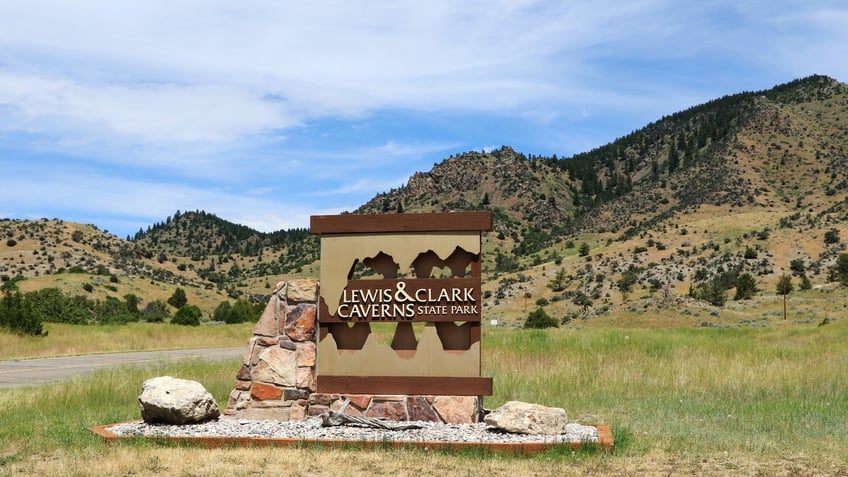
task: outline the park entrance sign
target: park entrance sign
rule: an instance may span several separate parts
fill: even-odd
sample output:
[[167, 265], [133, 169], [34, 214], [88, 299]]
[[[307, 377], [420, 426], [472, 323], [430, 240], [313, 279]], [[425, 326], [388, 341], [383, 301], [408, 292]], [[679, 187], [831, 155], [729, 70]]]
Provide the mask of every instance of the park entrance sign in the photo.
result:
[[482, 414], [482, 396], [492, 395], [492, 379], [481, 375], [481, 233], [492, 229], [492, 216], [487, 212], [415, 214], [312, 216], [311, 232], [321, 236], [321, 282], [306, 277], [277, 283], [248, 343], [224, 414], [245, 419], [299, 420], [341, 411], [348, 416], [405, 421], [425, 421], [449, 423], [479, 422]]
[[[481, 377], [481, 233], [492, 230], [492, 215], [488, 212], [311, 216], [310, 232], [320, 236], [321, 248], [319, 307], [319, 335], [317, 369], [317, 392], [327, 394], [404, 395], [413, 396], [483, 396], [492, 394], [492, 378]], [[379, 338], [389, 333], [392, 339]]]

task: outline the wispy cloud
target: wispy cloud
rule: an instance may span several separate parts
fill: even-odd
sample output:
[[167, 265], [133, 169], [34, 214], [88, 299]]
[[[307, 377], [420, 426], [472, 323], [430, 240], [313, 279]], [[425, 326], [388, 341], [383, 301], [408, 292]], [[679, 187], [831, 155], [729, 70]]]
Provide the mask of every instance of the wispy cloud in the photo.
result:
[[225, 143], [256, 135], [270, 129], [291, 127], [297, 124], [296, 119], [274, 103], [266, 101], [258, 94], [229, 86], [206, 85], [148, 84], [117, 85], [87, 84], [67, 80], [0, 72], [0, 104], [5, 106], [6, 115], [0, 128], [42, 134], [64, 132], [71, 136], [109, 139], [96, 142], [122, 142], [138, 144]]

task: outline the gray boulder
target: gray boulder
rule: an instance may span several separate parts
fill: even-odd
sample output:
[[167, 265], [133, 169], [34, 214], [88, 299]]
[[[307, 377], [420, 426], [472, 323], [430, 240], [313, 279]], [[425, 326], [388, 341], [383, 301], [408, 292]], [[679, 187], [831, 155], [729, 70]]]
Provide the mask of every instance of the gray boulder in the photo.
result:
[[141, 395], [137, 398], [141, 409], [142, 419], [148, 423], [179, 424], [189, 424], [203, 422], [218, 418], [220, 414], [218, 406], [213, 396], [199, 383], [195, 381], [175, 378], [168, 376], [162, 376], [146, 380], [143, 384]]
[[484, 423], [510, 433], [556, 435], [565, 433], [568, 422], [565, 409], [550, 407], [517, 401], [510, 401], [485, 416]]

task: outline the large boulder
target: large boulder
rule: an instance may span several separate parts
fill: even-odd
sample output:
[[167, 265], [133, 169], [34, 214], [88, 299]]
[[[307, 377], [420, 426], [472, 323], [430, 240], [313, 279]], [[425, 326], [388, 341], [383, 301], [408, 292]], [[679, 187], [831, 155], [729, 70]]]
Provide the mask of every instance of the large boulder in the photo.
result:
[[146, 380], [143, 384], [141, 394], [138, 398], [143, 420], [148, 423], [178, 424], [178, 425], [204, 422], [218, 418], [220, 412], [214, 397], [199, 383], [195, 381], [175, 378], [168, 376], [162, 376]]
[[517, 401], [509, 401], [499, 408], [486, 415], [484, 419], [485, 423], [504, 431], [513, 433], [530, 434], [558, 435], [566, 432], [567, 418], [565, 409], [550, 407]]

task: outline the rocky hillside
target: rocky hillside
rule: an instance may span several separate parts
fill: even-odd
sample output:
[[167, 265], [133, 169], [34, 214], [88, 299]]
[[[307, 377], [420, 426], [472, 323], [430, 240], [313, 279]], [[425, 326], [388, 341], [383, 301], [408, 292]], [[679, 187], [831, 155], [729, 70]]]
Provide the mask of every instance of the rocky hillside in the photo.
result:
[[[516, 320], [538, 304], [558, 317], [597, 315], [631, 309], [636, 301], [719, 303], [717, 288], [731, 302], [745, 274], [753, 278], [756, 297], [772, 296], [776, 280], [787, 274], [805, 288], [833, 286], [829, 273], [848, 236], [848, 86], [823, 76], [812, 76], [767, 90], [726, 96], [661, 119], [604, 146], [567, 158], [528, 156], [507, 146], [489, 152], [469, 152], [449, 157], [426, 172], [415, 172], [404, 186], [378, 195], [353, 213], [492, 210], [496, 230], [484, 240], [487, 313], [500, 319]], [[293, 275], [316, 275], [317, 240], [304, 229], [263, 234], [202, 211], [178, 213], [125, 241], [87, 226], [56, 221], [5, 221], [0, 224], [0, 274], [6, 282], [18, 276], [46, 283], [70, 270], [137, 277], [165, 287], [186, 286], [234, 297], [253, 296], [260, 300], [276, 280]]]
[[538, 239], [539, 234], [544, 236], [543, 242], [547, 243], [563, 235], [575, 215], [572, 185], [555, 163], [537, 158], [529, 158], [508, 146], [487, 153], [471, 152], [448, 158], [426, 173], [419, 172], [412, 176], [406, 186], [378, 195], [353, 213], [460, 211], [488, 209], [495, 214], [495, 231], [517, 245], [519, 255], [526, 253], [528, 245], [535, 252], [542, 244]]
[[645, 224], [656, 223], [678, 212], [707, 204], [716, 205], [776, 207], [777, 202], [790, 202], [811, 192], [820, 196], [829, 190], [832, 196], [845, 182], [845, 120], [848, 86], [826, 77], [814, 76], [759, 92], [747, 92], [721, 98], [662, 119], [600, 148], [568, 158], [527, 157], [506, 147], [488, 153], [470, 152], [446, 159], [429, 172], [416, 172], [405, 186], [377, 196], [354, 213], [407, 212], [490, 209], [497, 213], [499, 230], [519, 240], [535, 228], [558, 235], [591, 232], [634, 233], [630, 229]]

